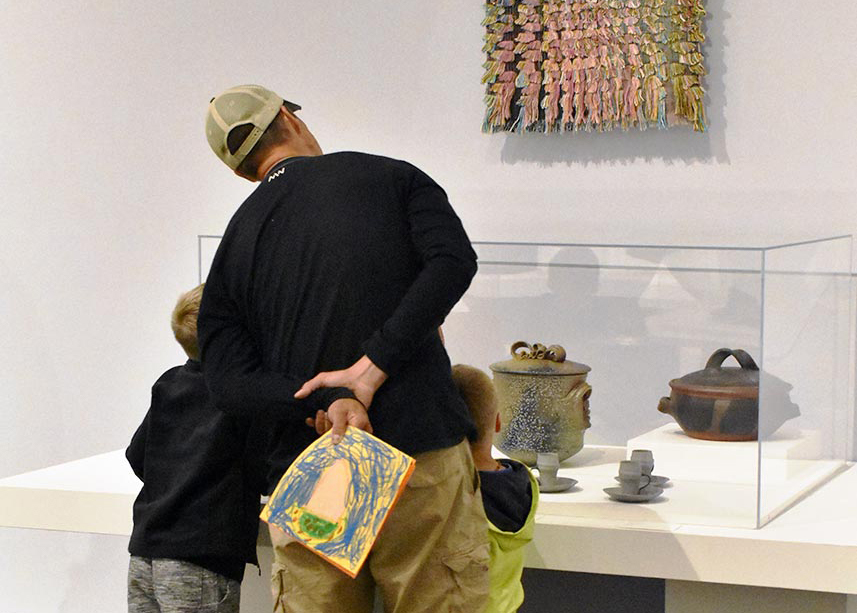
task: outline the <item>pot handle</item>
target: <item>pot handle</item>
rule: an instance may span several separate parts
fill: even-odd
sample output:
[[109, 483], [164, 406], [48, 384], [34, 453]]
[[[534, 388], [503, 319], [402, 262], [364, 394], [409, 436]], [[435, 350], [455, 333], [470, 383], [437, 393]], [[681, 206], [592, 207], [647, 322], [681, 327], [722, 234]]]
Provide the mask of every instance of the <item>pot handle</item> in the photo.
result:
[[565, 399], [573, 401], [585, 401], [591, 396], [592, 388], [589, 384], [583, 381], [573, 387], [566, 396]]
[[742, 369], [759, 371], [759, 369], [752, 357], [745, 351], [741, 349], [737, 349], [733, 350], [728, 348], [721, 348], [713, 353], [706, 364], [705, 369], [720, 369], [723, 363], [729, 356], [733, 356], [738, 362]]

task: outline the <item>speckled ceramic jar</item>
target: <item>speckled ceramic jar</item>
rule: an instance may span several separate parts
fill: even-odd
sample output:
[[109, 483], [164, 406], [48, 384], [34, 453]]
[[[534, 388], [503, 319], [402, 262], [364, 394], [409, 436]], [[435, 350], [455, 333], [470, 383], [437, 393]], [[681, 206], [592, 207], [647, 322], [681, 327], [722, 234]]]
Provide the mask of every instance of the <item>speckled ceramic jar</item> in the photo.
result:
[[588, 365], [565, 360], [565, 351], [559, 346], [529, 345], [520, 341], [512, 346], [513, 359], [490, 364], [499, 400], [499, 410], [501, 418], [501, 430], [495, 441], [496, 446], [507, 455], [531, 466], [535, 465], [538, 453], [557, 452], [560, 461], [572, 456], [583, 448], [585, 430], [590, 427], [588, 402], [592, 389], [586, 381], [587, 374], [591, 369]]

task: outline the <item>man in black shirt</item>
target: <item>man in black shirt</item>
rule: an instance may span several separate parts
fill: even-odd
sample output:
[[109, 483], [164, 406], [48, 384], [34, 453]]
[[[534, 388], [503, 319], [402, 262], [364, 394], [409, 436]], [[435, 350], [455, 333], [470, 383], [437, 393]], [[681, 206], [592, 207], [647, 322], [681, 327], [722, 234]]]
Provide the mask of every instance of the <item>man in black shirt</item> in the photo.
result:
[[[371, 611], [374, 586], [378, 585], [387, 611], [481, 610], [488, 590], [486, 523], [467, 438], [474, 426], [451, 378], [450, 364], [437, 329], [467, 288], [476, 270], [476, 258], [468, 239], [443, 190], [420, 170], [405, 162], [359, 153], [323, 154], [311, 132], [294, 113], [301, 108], [258, 86], [239, 86], [211, 99], [206, 127], [211, 149], [238, 175], [260, 184], [231, 219], [212, 264], [198, 320], [203, 369], [216, 403], [225, 412], [266, 417], [274, 430], [269, 490], [316, 433], [303, 422], [331, 423], [335, 434], [341, 434], [348, 424], [368, 430], [417, 459], [415, 472], [381, 532], [365, 567], [354, 581], [274, 529], [274, 583], [277, 611]], [[307, 386], [302, 385], [319, 372], [326, 373]]]

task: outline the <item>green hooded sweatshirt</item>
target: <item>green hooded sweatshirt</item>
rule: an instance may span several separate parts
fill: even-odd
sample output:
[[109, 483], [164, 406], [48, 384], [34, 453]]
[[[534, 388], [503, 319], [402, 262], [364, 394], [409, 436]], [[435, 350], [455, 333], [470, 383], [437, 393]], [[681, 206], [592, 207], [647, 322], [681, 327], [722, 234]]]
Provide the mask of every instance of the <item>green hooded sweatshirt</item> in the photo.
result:
[[529, 475], [532, 494], [532, 500], [528, 516], [522, 528], [515, 532], [508, 532], [499, 529], [489, 521], [490, 570], [490, 594], [485, 613], [513, 613], [518, 610], [524, 599], [524, 591], [521, 582], [524, 560], [524, 546], [532, 540], [539, 495], [538, 483], [532, 472], [527, 469]]

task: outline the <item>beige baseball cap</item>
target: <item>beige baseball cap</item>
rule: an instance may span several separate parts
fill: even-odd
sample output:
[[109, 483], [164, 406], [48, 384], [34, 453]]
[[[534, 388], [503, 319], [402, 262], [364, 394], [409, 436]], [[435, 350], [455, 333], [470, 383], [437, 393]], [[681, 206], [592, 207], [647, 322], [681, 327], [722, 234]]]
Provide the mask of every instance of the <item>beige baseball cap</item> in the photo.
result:
[[[289, 102], [266, 88], [256, 85], [241, 85], [229, 89], [211, 99], [208, 107], [206, 121], [206, 134], [210, 146], [217, 156], [234, 171], [254, 147], [266, 129], [275, 118], [281, 106], [285, 106], [291, 113], [301, 109], [299, 105]], [[252, 130], [234, 154], [230, 154], [227, 142], [228, 135], [232, 129], [245, 124], [253, 124]]]

